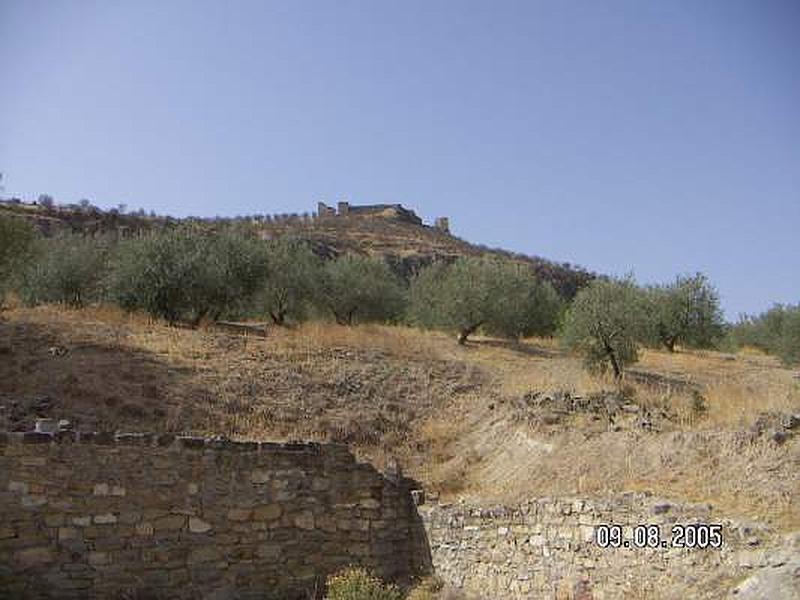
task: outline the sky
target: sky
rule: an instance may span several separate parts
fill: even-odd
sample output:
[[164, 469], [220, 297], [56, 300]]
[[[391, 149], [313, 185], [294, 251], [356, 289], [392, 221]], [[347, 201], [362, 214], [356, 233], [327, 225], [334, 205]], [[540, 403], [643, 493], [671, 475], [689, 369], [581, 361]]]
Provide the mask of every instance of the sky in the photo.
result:
[[680, 274], [703, 271], [717, 287], [728, 319], [800, 300], [800, 2], [796, 0], [668, 0], [387, 1], [107, 0], [0, 0], [0, 165], [6, 195], [31, 200], [45, 192], [64, 204], [87, 198], [104, 209], [121, 203], [179, 217], [314, 211], [317, 202], [403, 203], [428, 221], [448, 215], [453, 233], [466, 240], [576, 264], [613, 276], [632, 272], [641, 283], [665, 282]]

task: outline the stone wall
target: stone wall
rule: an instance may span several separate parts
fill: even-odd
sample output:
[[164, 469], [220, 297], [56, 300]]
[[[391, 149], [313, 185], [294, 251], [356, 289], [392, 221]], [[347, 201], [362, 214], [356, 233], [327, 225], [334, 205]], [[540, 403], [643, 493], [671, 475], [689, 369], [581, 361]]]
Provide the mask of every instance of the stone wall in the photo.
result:
[[353, 563], [368, 566], [387, 579], [401, 582], [429, 568], [429, 558], [416, 511], [404, 483], [385, 477], [368, 465], [357, 463], [345, 447], [339, 445], [243, 443], [168, 436], [54, 433], [0, 433], [0, 597], [47, 598], [89, 597], [106, 598], [313, 598], [326, 574]]
[[[579, 600], [621, 598], [716, 598], [725, 596], [723, 590], [753, 566], [751, 549], [765, 549], [768, 531], [756, 527], [717, 520], [708, 505], [678, 505], [662, 502], [643, 494], [630, 494], [604, 500], [540, 498], [515, 507], [484, 508], [462, 505], [418, 507], [426, 527], [435, 572], [451, 586], [473, 592], [479, 597], [489, 599], [555, 598]], [[609, 549], [599, 547], [594, 539], [595, 527], [603, 523], [614, 523], [626, 526], [657, 523], [662, 525], [662, 535], [668, 539], [672, 523], [716, 522], [723, 523], [723, 549]]]

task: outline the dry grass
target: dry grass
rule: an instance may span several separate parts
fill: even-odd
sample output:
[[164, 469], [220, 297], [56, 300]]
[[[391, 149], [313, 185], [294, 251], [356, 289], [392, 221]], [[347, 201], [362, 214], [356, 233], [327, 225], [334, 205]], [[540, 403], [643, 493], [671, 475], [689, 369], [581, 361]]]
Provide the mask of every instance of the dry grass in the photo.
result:
[[[166, 327], [163, 323], [108, 307], [72, 311], [43, 307], [5, 311], [0, 322], [0, 405], [18, 401], [19, 424], [29, 425], [37, 409], [24, 403], [42, 396], [51, 397], [48, 415], [75, 420], [83, 428], [162, 429], [262, 439], [298, 438], [345, 441], [364, 457], [381, 464], [396, 456], [410, 474], [446, 497], [511, 501], [534, 495], [615, 493], [624, 490], [646, 490], [670, 498], [710, 502], [725, 513], [768, 520], [780, 527], [800, 527], [800, 511], [794, 499], [800, 495], [800, 440], [794, 439], [780, 446], [763, 436], [754, 439], [744, 433], [762, 412], [800, 412], [800, 382], [770, 357], [751, 352], [732, 357], [718, 353], [645, 351], [626, 385], [637, 405], [670, 414], [657, 431], [614, 430], [594, 415], [576, 414], [557, 426], [536, 428], [517, 418], [515, 400], [530, 391], [563, 390], [582, 395], [616, 389], [615, 381], [586, 373], [578, 359], [563, 352], [555, 340], [531, 339], [514, 344], [480, 337], [466, 347], [457, 346], [451, 336], [399, 327], [369, 326], [350, 328], [314, 322], [291, 329], [271, 329], [265, 338]], [[49, 354], [54, 345], [68, 349], [62, 357]], [[703, 410], [698, 410], [695, 389], [702, 396]]]

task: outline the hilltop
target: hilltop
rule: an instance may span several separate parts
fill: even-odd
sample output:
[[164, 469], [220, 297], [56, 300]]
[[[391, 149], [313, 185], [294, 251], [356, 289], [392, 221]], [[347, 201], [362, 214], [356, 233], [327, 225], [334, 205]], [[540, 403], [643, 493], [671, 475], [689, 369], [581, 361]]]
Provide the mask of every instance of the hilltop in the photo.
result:
[[406, 278], [421, 267], [436, 261], [451, 261], [463, 256], [494, 256], [513, 260], [530, 266], [537, 275], [550, 282], [563, 297], [572, 298], [578, 289], [594, 278], [595, 274], [574, 265], [470, 243], [452, 234], [449, 219], [443, 216], [430, 225], [424, 223], [413, 211], [399, 204], [387, 204], [360, 206], [340, 201], [337, 210], [320, 202], [315, 213], [202, 218], [192, 217], [181, 219], [142, 212], [127, 213], [120, 209], [102, 210], [87, 203], [61, 205], [13, 200], [0, 200], [0, 214], [29, 220], [45, 235], [69, 232], [93, 235], [109, 234], [125, 238], [145, 234], [150, 231], [177, 226], [188, 223], [211, 229], [234, 226], [246, 229], [265, 239], [288, 236], [307, 241], [321, 257], [332, 258], [348, 253], [381, 257]]

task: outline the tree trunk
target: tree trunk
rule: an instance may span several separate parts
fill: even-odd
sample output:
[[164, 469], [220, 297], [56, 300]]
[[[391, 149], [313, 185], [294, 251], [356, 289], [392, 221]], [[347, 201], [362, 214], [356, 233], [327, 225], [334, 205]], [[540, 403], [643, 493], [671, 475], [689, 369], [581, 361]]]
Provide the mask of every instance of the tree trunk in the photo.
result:
[[270, 311], [270, 316], [274, 324], [280, 326], [284, 325], [285, 320], [285, 316], [283, 312], [279, 311], [275, 312]]
[[613, 348], [607, 343], [604, 344], [604, 349], [613, 369], [615, 380], [619, 381], [622, 376], [622, 370], [615, 352]]
[[459, 332], [458, 339], [458, 345], [465, 345], [468, 337], [470, 335], [473, 333], [481, 326], [482, 322], [476, 324], [463, 329]]
[[351, 326], [353, 321], [353, 317], [357, 309], [350, 310], [346, 315], [341, 315], [337, 312], [333, 311], [336, 322], [340, 325], [347, 326]]
[[190, 327], [193, 329], [197, 329], [200, 323], [204, 317], [208, 314], [209, 310], [207, 309], [201, 309], [197, 314], [194, 319], [190, 323]]

